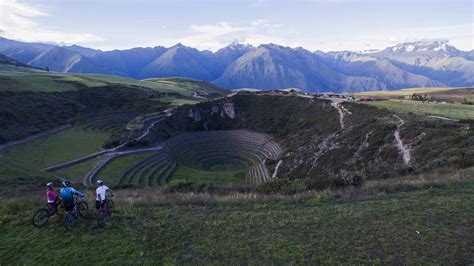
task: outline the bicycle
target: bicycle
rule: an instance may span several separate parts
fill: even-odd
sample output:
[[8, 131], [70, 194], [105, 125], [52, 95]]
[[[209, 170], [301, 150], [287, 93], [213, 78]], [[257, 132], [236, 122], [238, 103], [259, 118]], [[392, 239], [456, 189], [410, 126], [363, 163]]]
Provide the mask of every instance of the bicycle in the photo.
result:
[[74, 197], [74, 205], [72, 211], [65, 211], [64, 218], [64, 224], [67, 229], [70, 230], [76, 225], [79, 216], [83, 218], [86, 218], [88, 214], [89, 207], [87, 203], [87, 202], [79, 200], [78, 197]]
[[105, 221], [106, 217], [110, 217], [115, 207], [113, 200], [109, 199], [106, 199], [105, 204], [101, 205], [101, 206], [98, 212], [98, 216], [97, 220], [99, 228], [100, 227], [104, 227], [105, 225]]
[[115, 205], [113, 200], [111, 199], [106, 199], [106, 203], [109, 210], [109, 216], [111, 216], [111, 215], [115, 210]]
[[53, 206], [49, 204], [46, 204], [46, 208], [42, 208], [36, 211], [32, 218], [32, 222], [35, 227], [41, 227], [45, 226], [48, 222], [50, 217], [51, 217], [56, 214], [60, 215], [58, 210], [57, 209], [63, 201], [59, 199], [56, 204], [56, 206]]

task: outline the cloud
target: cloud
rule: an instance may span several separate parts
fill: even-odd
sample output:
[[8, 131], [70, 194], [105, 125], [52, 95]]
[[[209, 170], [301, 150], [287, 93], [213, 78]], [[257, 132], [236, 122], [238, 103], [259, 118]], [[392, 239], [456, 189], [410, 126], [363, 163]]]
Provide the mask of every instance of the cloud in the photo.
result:
[[3, 37], [17, 40], [33, 42], [38, 41], [61, 44], [74, 44], [91, 43], [103, 41], [103, 39], [92, 34], [84, 33], [65, 32], [54, 28], [44, 26], [36, 22], [35, 18], [51, 16], [43, 8], [31, 5], [15, 0], [1, 0], [0, 5], [0, 35]]
[[363, 50], [380, 49], [400, 43], [431, 39], [449, 39], [451, 44], [463, 50], [472, 50], [473, 37], [472, 32], [474, 25], [470, 23], [463, 24], [413, 28], [399, 28], [373, 31], [369, 29], [358, 32], [342, 34], [331, 32], [323, 35], [319, 34], [307, 34], [298, 29], [296, 31], [286, 28], [281, 24], [274, 24], [270, 20], [264, 18], [238, 24], [224, 21], [211, 24], [193, 24], [185, 31], [181, 31], [182, 35], [175, 36], [171, 38], [161, 38], [148, 44], [171, 46], [179, 42], [198, 49], [215, 51], [233, 42], [249, 43], [255, 46], [266, 43], [274, 43], [291, 47], [301, 46], [312, 51], [319, 50], [327, 51], [342, 50]]
[[267, 19], [258, 19], [245, 24], [235, 24], [223, 21], [212, 24], [194, 24], [189, 27], [188, 34], [179, 38], [160, 39], [159, 41], [154, 42], [154, 44], [159, 43], [168, 46], [174, 45], [178, 42], [203, 50], [210, 50], [215, 51], [230, 43], [237, 41], [238, 42], [249, 43], [255, 45], [272, 42], [284, 43], [285, 40], [275, 37], [275, 30], [283, 25], [280, 24], [273, 24]]
[[304, 44], [303, 46], [313, 50], [318, 49], [325, 51], [344, 50], [360, 50], [381, 49], [401, 43], [418, 41], [433, 40], [449, 40], [450, 44], [461, 50], [469, 50], [474, 49], [473, 45], [474, 41], [474, 35], [472, 31], [474, 28], [474, 23], [470, 23], [429, 27], [399, 28], [381, 31], [362, 31], [352, 35], [330, 35], [324, 36], [324, 44], [311, 39], [301, 40]]
[[471, 37], [472, 39], [473, 35], [472, 31], [474, 27], [474, 23], [471, 23], [433, 27], [429, 27], [406, 29], [402, 29], [395, 31], [391, 33], [393, 35], [388, 39], [393, 43], [413, 41], [432, 40], [444, 39], [445, 40], [456, 40], [460, 38]]

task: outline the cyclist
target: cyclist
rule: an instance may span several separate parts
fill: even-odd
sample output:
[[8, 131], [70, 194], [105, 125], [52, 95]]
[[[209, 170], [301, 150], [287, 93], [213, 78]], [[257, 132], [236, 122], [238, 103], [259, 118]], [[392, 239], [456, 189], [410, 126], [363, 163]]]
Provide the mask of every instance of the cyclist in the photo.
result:
[[54, 188], [53, 186], [53, 182], [48, 182], [47, 185], [46, 193], [48, 206], [50, 207], [50, 209], [54, 210], [54, 213], [57, 213], [57, 204], [59, 199], [58, 194]]
[[106, 192], [109, 191], [109, 192], [112, 197], [114, 196], [111, 190], [105, 185], [104, 184], [103, 180], [100, 180], [100, 179], [96, 181], [97, 186], [98, 186], [96, 190], [96, 208], [98, 212], [102, 206], [103, 207], [106, 202]]
[[83, 193], [75, 189], [70, 186], [70, 182], [66, 180], [66, 181], [61, 182], [63, 187], [60, 191], [61, 198], [63, 199], [63, 203], [66, 211], [68, 212], [73, 210], [74, 206], [74, 195], [76, 195], [81, 198], [85, 196], [84, 195]]

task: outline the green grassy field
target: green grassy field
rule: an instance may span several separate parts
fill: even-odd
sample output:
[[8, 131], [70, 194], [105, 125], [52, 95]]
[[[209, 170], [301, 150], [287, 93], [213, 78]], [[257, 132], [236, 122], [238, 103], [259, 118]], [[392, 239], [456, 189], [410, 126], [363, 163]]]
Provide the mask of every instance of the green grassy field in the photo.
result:
[[136, 80], [117, 76], [97, 74], [75, 74], [51, 72], [42, 71], [26, 68], [21, 68], [10, 66], [0, 65], [0, 91], [32, 91], [59, 92], [73, 90], [77, 90], [77, 83], [90, 88], [104, 87], [112, 84], [116, 84], [126, 86], [143, 87], [165, 93], [172, 93], [179, 94], [185, 97], [192, 97], [194, 91], [206, 93], [214, 93], [221, 96], [228, 94], [226, 90], [217, 87], [208, 83], [182, 78], [157, 79], [143, 80]]
[[361, 102], [368, 105], [386, 108], [393, 111], [400, 112], [411, 112], [416, 114], [425, 115], [439, 116], [447, 118], [456, 119], [474, 119], [474, 105], [448, 104], [434, 103], [414, 101], [402, 100], [391, 100], [387, 101]]
[[143, 153], [135, 154], [132, 155], [120, 157], [112, 161], [97, 174], [97, 179], [102, 179], [108, 184], [112, 186], [118, 184], [120, 176], [132, 165], [142, 159], [151, 155], [151, 152], [147, 152]]
[[191, 99], [185, 98], [187, 99], [177, 98], [163, 98], [165, 99], [160, 99], [160, 101], [167, 102], [177, 106], [182, 105], [188, 104], [190, 105], [199, 103], [204, 101], [204, 99], [194, 98], [195, 99]]
[[364, 92], [354, 93], [357, 95], [377, 95], [398, 96], [410, 96], [414, 93], [418, 93], [419, 94], [424, 93], [428, 93], [436, 91], [437, 92], [442, 92], [450, 90], [457, 90], [461, 88], [457, 88], [453, 87], [453, 88], [448, 87], [444, 88], [440, 87], [427, 87], [425, 88], [413, 88], [397, 90], [376, 91]]
[[154, 83], [154, 86], [158, 86], [163, 89], [167, 88], [171, 90], [170, 92], [176, 92], [183, 95], [188, 96], [188, 97], [193, 96], [193, 92], [199, 92], [205, 94], [214, 94], [222, 96], [226, 95], [229, 92], [212, 84], [196, 80], [184, 78], [172, 77], [170, 78], [160, 78], [146, 79], [142, 82], [147, 82]]
[[0, 91], [31, 91], [62, 92], [67, 91], [76, 90], [76, 86], [72, 84], [65, 82], [61, 82], [62, 77], [59, 75], [32, 72], [20, 72], [0, 71]]
[[99, 131], [85, 130], [81, 127], [72, 127], [55, 134], [36, 139], [25, 143], [10, 147], [0, 151], [0, 163], [7, 166], [0, 169], [0, 178], [8, 178], [19, 177], [14, 172], [15, 169], [23, 169], [21, 171], [39, 174], [38, 171], [46, 167], [65, 162], [99, 151], [102, 144], [110, 135], [110, 133]]
[[104, 156], [100, 156], [95, 158], [94, 158], [74, 165], [69, 167], [57, 170], [53, 172], [50, 173], [54, 175], [55, 176], [57, 176], [75, 183], [82, 183], [84, 179], [85, 176], [92, 170], [94, 166], [106, 158]]
[[[15, 197], [2, 198], [0, 209], [0, 233], [2, 237], [0, 244], [0, 256], [4, 264], [34, 264], [47, 262], [57, 264], [91, 264], [107, 262], [113, 264], [373, 264], [451, 264], [468, 265], [474, 263], [473, 227], [474, 217], [474, 184], [473, 175], [444, 182], [434, 180], [430, 183], [414, 177], [406, 183], [378, 184], [345, 191], [324, 191], [287, 196], [281, 195], [266, 196], [253, 194], [233, 194], [226, 196], [214, 196], [206, 194], [164, 194], [148, 189], [115, 190], [116, 213], [107, 221], [107, 228], [99, 229], [93, 215], [87, 220], [82, 219], [73, 231], [65, 231], [61, 219], [52, 220], [46, 228], [40, 229], [33, 228], [29, 220], [34, 210], [42, 205], [42, 197], [22, 194]], [[92, 191], [87, 191], [87, 198], [91, 206], [93, 200]], [[415, 181], [423, 182], [424, 186], [415, 185]]]

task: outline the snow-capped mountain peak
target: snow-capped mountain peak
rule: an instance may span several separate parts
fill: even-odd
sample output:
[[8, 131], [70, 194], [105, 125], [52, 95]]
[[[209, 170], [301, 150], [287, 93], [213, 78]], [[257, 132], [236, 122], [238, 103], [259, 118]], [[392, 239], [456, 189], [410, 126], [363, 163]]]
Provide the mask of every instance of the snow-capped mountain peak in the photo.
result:
[[227, 47], [228, 49], [237, 50], [250, 49], [254, 48], [251, 44], [234, 41], [229, 45]]
[[457, 48], [452, 47], [454, 46], [449, 45], [447, 40], [433, 40], [431, 41], [418, 41], [414, 42], [402, 43], [392, 47], [388, 48], [389, 49], [393, 52], [413, 52], [430, 51], [439, 52], [439, 51], [446, 52], [450, 52]]

